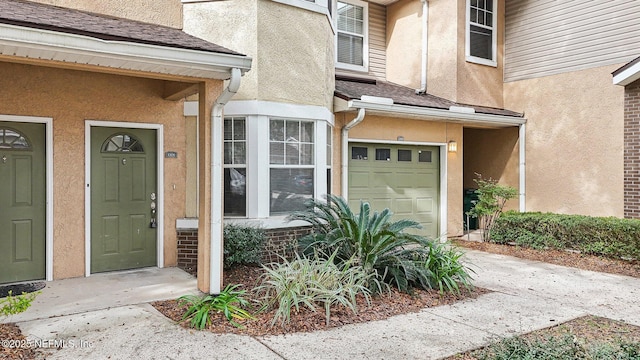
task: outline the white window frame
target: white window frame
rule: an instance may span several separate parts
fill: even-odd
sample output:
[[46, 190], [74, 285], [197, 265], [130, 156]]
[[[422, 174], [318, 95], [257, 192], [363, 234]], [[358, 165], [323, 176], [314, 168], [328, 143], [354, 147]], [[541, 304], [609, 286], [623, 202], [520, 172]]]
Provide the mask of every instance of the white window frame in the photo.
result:
[[[368, 3], [360, 0], [344, 0], [340, 2], [362, 7], [363, 9], [363, 45], [363, 66], [346, 63], [338, 62], [338, 36], [341, 31], [338, 28], [337, 18], [338, 14], [337, 0], [333, 0], [333, 20], [335, 31], [335, 60], [336, 68], [361, 72], [368, 72], [369, 66], [369, 22]], [[359, 33], [354, 35], [360, 35]]]
[[327, 178], [326, 174], [327, 164], [326, 145], [327, 127], [334, 126], [334, 118], [332, 113], [324, 107], [303, 105], [285, 104], [265, 101], [245, 100], [229, 101], [225, 108], [225, 117], [244, 117], [246, 129], [246, 167], [247, 171], [246, 186], [247, 208], [246, 217], [225, 217], [225, 222], [272, 228], [292, 227], [304, 225], [300, 222], [286, 222], [286, 215], [270, 215], [270, 183], [264, 179], [270, 179], [270, 171], [271, 167], [280, 168], [287, 165], [270, 165], [270, 149], [269, 128], [271, 119], [314, 121], [314, 165], [297, 165], [292, 167], [314, 167], [314, 187], [313, 198], [322, 200], [327, 191]]
[[465, 41], [465, 49], [466, 61], [489, 66], [497, 67], [497, 12], [498, 0], [485, 0], [488, 1], [492, 1], [493, 6], [492, 9], [492, 25], [491, 27], [473, 23], [474, 26], [483, 27], [492, 31], [492, 48], [491, 53], [492, 59], [486, 59], [479, 57], [471, 56], [470, 52], [471, 46], [470, 42], [471, 20], [470, 18], [471, 14], [471, 4], [470, 0], [466, 0], [466, 18]]
[[[245, 160], [243, 164], [235, 163], [232, 156], [231, 163], [227, 163], [223, 161], [223, 169], [230, 169], [232, 168], [237, 169], [245, 169], [245, 172], [247, 172], [247, 121], [246, 117], [242, 116], [223, 116], [223, 122], [229, 119], [233, 122], [232, 123], [238, 120], [243, 120], [245, 128], [245, 136], [244, 140], [242, 140], [245, 144]], [[246, 186], [246, 181], [245, 183], [245, 215], [223, 215], [226, 217], [242, 217], [246, 216], [247, 207], [248, 203], [246, 193], [247, 193]], [[229, 140], [223, 140], [223, 143], [229, 143], [234, 144], [239, 140], [233, 139]], [[223, 125], [223, 131], [224, 129], [224, 123]]]

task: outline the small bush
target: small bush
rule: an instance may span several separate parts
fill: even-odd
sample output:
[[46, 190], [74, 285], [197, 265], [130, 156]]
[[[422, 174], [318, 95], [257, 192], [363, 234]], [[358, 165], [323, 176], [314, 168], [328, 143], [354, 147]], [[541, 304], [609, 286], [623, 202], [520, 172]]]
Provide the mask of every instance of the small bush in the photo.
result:
[[493, 228], [497, 220], [500, 216], [507, 201], [517, 196], [517, 191], [515, 188], [499, 184], [496, 180], [490, 179], [483, 179], [480, 174], [476, 174], [478, 178], [474, 180], [479, 188], [474, 192], [478, 195], [478, 199], [475, 203], [474, 206], [467, 214], [478, 218], [482, 227], [482, 237], [484, 241], [488, 241], [491, 237]]
[[224, 267], [229, 268], [235, 265], [242, 265], [259, 264], [261, 261], [262, 248], [265, 241], [265, 237], [264, 230], [259, 228], [244, 226], [240, 226], [229, 224], [224, 226], [223, 234], [224, 240]]
[[228, 321], [236, 327], [241, 327], [235, 320], [252, 319], [253, 317], [250, 313], [242, 308], [249, 305], [248, 301], [243, 297], [247, 291], [241, 290], [242, 291], [234, 290], [240, 285], [229, 285], [218, 295], [207, 295], [203, 296], [191, 295], [184, 295], [178, 299], [178, 305], [188, 305], [189, 307], [182, 320], [190, 319], [190, 323], [191, 327], [201, 330], [210, 324], [210, 313], [214, 312], [223, 314]]
[[471, 273], [474, 272], [461, 261], [464, 253], [449, 243], [433, 243], [428, 256], [422, 265], [429, 271], [429, 282], [428, 287], [437, 289], [441, 292], [445, 292], [460, 293], [460, 284], [468, 289], [472, 288], [471, 279], [472, 281]]
[[369, 279], [369, 275], [359, 266], [337, 266], [332, 255], [327, 259], [317, 258], [302, 258], [298, 257], [291, 262], [284, 259], [282, 263], [276, 263], [269, 266], [263, 266], [265, 270], [261, 284], [256, 289], [263, 299], [264, 307], [268, 309], [275, 308], [276, 310], [273, 320], [272, 325], [279, 321], [283, 326], [290, 321], [291, 309], [299, 310], [300, 306], [304, 306], [311, 310], [316, 312], [316, 306], [321, 306], [325, 309], [326, 324], [329, 325], [331, 305], [341, 305], [356, 313], [356, 296], [361, 293], [369, 302], [369, 292], [365, 285]]
[[13, 315], [24, 312], [30, 307], [38, 294], [40, 294], [40, 291], [32, 293], [23, 293], [20, 295], [13, 295], [11, 290], [5, 298], [0, 299], [0, 316], [8, 316]]
[[491, 241], [498, 243], [514, 242], [518, 245], [541, 249], [548, 248], [577, 250], [587, 254], [599, 255], [613, 258], [635, 260], [640, 260], [640, 220], [622, 219], [610, 217], [593, 217], [578, 215], [566, 215], [547, 213], [519, 213], [511, 211], [505, 213], [497, 220], [492, 233]]

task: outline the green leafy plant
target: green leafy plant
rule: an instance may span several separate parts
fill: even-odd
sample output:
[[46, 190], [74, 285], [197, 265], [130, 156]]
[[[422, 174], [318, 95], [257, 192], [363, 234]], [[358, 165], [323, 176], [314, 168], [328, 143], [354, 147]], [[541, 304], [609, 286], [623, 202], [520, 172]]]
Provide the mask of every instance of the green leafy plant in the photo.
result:
[[344, 199], [329, 194], [326, 201], [312, 200], [305, 211], [293, 213], [289, 218], [293, 220], [301, 220], [310, 223], [314, 229], [313, 233], [299, 240], [304, 253], [335, 254], [336, 263], [343, 264], [349, 262], [356, 266], [361, 266], [367, 274], [371, 275], [368, 287], [374, 294], [385, 290], [379, 284], [392, 284], [402, 291], [409, 291], [414, 283], [427, 283], [428, 271], [414, 261], [417, 253], [422, 253], [427, 256], [432, 242], [425, 237], [405, 232], [410, 229], [419, 229], [421, 225], [411, 220], [392, 221], [392, 214], [388, 208], [378, 212], [372, 211], [369, 203], [361, 201], [359, 214], [355, 214], [349, 207]]
[[275, 308], [276, 310], [272, 321], [272, 325], [279, 321], [283, 326], [290, 321], [292, 308], [298, 311], [303, 306], [315, 312], [317, 306], [322, 306], [325, 311], [326, 324], [329, 325], [331, 308], [334, 304], [345, 307], [357, 313], [356, 296], [361, 293], [369, 303], [369, 291], [366, 286], [370, 275], [364, 272], [361, 266], [352, 266], [348, 263], [338, 267], [334, 262], [335, 253], [327, 259], [317, 257], [309, 258], [302, 258], [298, 256], [292, 262], [282, 258], [282, 263], [276, 263], [263, 267], [265, 271], [261, 279], [261, 285], [256, 288], [257, 293], [262, 297], [265, 308], [270, 309]]
[[210, 316], [212, 312], [221, 314], [232, 324], [237, 327], [242, 326], [234, 320], [240, 320], [253, 319], [252, 314], [243, 308], [250, 304], [243, 296], [246, 294], [246, 290], [234, 290], [241, 285], [229, 285], [218, 295], [206, 295], [202, 296], [192, 295], [184, 295], [178, 299], [178, 305], [189, 305], [187, 312], [183, 315], [182, 320], [190, 319], [190, 326], [201, 330], [210, 324]]
[[585, 351], [573, 339], [571, 335], [568, 334], [563, 336], [550, 336], [540, 339], [534, 339], [528, 340], [522, 337], [516, 337], [505, 339], [482, 350], [473, 353], [474, 357], [480, 360], [509, 360], [513, 359], [530, 360], [572, 360], [585, 358]]
[[471, 273], [474, 271], [462, 262], [463, 252], [451, 244], [447, 243], [433, 243], [427, 258], [423, 261], [424, 266], [430, 273], [429, 279], [431, 288], [437, 288], [441, 292], [447, 291], [454, 293], [460, 293], [460, 284], [468, 289], [472, 289], [472, 278]]
[[495, 222], [500, 216], [507, 201], [517, 196], [517, 191], [515, 188], [498, 184], [497, 180], [487, 179], [483, 179], [480, 174], [475, 174], [479, 177], [474, 180], [479, 188], [476, 191], [478, 198], [474, 206], [468, 213], [471, 216], [478, 218], [483, 229], [482, 235], [483, 241], [488, 241], [491, 237], [491, 233], [494, 226]]
[[20, 295], [13, 295], [10, 290], [7, 297], [0, 299], [0, 315], [4, 316], [8, 316], [24, 312], [32, 305], [32, 303], [40, 292], [41, 291], [30, 293], [23, 293]]
[[611, 217], [593, 217], [587, 216], [532, 212], [520, 213], [512, 211], [507, 211], [497, 220], [493, 229], [491, 241], [498, 243], [514, 243], [519, 246], [541, 249], [547, 248], [576, 250], [584, 253], [618, 259], [635, 260], [640, 260], [640, 220], [634, 219], [622, 219]]
[[224, 226], [223, 234], [224, 242], [224, 267], [229, 268], [237, 264], [245, 265], [250, 264], [259, 264], [261, 261], [262, 248], [265, 241], [265, 237], [264, 230], [260, 228], [228, 224]]

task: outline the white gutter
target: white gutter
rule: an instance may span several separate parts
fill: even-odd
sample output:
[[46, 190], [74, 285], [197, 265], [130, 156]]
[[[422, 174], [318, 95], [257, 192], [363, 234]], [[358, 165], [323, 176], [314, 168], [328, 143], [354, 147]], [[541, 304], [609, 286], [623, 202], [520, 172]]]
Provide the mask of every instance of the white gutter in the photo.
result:
[[246, 56], [194, 50], [121, 41], [110, 41], [86, 36], [5, 24], [0, 24], [0, 54], [31, 59], [57, 61], [76, 64], [83, 64], [109, 68], [148, 72], [152, 73], [215, 79], [227, 79], [229, 68], [238, 68], [245, 72], [251, 68], [251, 58]]
[[526, 212], [526, 172], [526, 158], [525, 154], [526, 142], [526, 124], [521, 124], [519, 127], [519, 212]]
[[228, 85], [216, 100], [212, 108], [211, 122], [211, 200], [210, 225], [210, 294], [219, 294], [221, 290], [223, 270], [223, 240], [222, 236], [223, 230], [223, 186], [222, 182], [223, 176], [223, 152], [222, 148], [223, 134], [223, 121], [222, 117], [224, 106], [238, 91], [242, 74], [240, 68], [232, 68], [231, 73], [231, 77]]
[[384, 104], [368, 102], [360, 100], [350, 100], [347, 104], [347, 108], [341, 111], [360, 109], [365, 109], [369, 111], [385, 113], [388, 115], [409, 117], [431, 119], [446, 120], [449, 122], [461, 122], [467, 124], [471, 124], [501, 126], [518, 126], [526, 123], [526, 119], [522, 117], [499, 115], [485, 114], [463, 111], [457, 111], [455, 107], [449, 110], [394, 104]]
[[341, 153], [342, 157], [341, 162], [341, 174], [342, 178], [341, 185], [342, 186], [341, 193], [343, 198], [346, 199], [348, 198], [348, 131], [357, 125], [362, 122], [365, 116], [365, 108], [360, 108], [356, 117], [352, 120], [346, 125], [342, 129], [342, 133], [341, 142], [342, 140]]
[[421, 89], [416, 90], [416, 94], [422, 94], [426, 93], [427, 88], [428, 50], [428, 17], [429, 11], [428, 0], [421, 0], [423, 9], [422, 12], [422, 47], [421, 76]]

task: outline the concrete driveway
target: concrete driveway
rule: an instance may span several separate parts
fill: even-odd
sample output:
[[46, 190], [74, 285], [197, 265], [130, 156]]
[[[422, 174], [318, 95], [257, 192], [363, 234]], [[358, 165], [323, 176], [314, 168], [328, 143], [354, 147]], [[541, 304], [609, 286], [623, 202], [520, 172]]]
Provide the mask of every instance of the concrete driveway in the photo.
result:
[[[239, 359], [437, 359], [481, 346], [499, 337], [510, 336], [554, 325], [583, 315], [590, 314], [623, 321], [640, 326], [640, 279], [581, 270], [476, 251], [468, 251], [467, 258], [476, 271], [475, 284], [494, 291], [478, 298], [370, 323], [350, 325], [326, 331], [274, 336], [254, 337], [235, 335], [222, 335], [184, 329], [167, 319], [145, 302], [154, 300], [147, 296], [142, 301], [137, 290], [118, 291], [114, 299], [102, 292], [103, 306], [91, 309], [83, 299], [81, 311], [69, 311], [73, 306], [63, 306], [63, 301], [73, 304], [74, 299], [59, 299], [59, 303], [47, 305], [47, 289], [38, 299], [39, 303], [18, 319], [14, 319], [28, 338], [39, 343], [48, 359]], [[176, 269], [155, 269], [160, 272], [171, 271], [173, 276], [185, 277], [173, 285], [170, 297], [158, 289], [152, 290], [158, 298], [176, 298], [179, 292], [195, 291], [195, 280]], [[127, 294], [138, 298], [125, 304]]]

